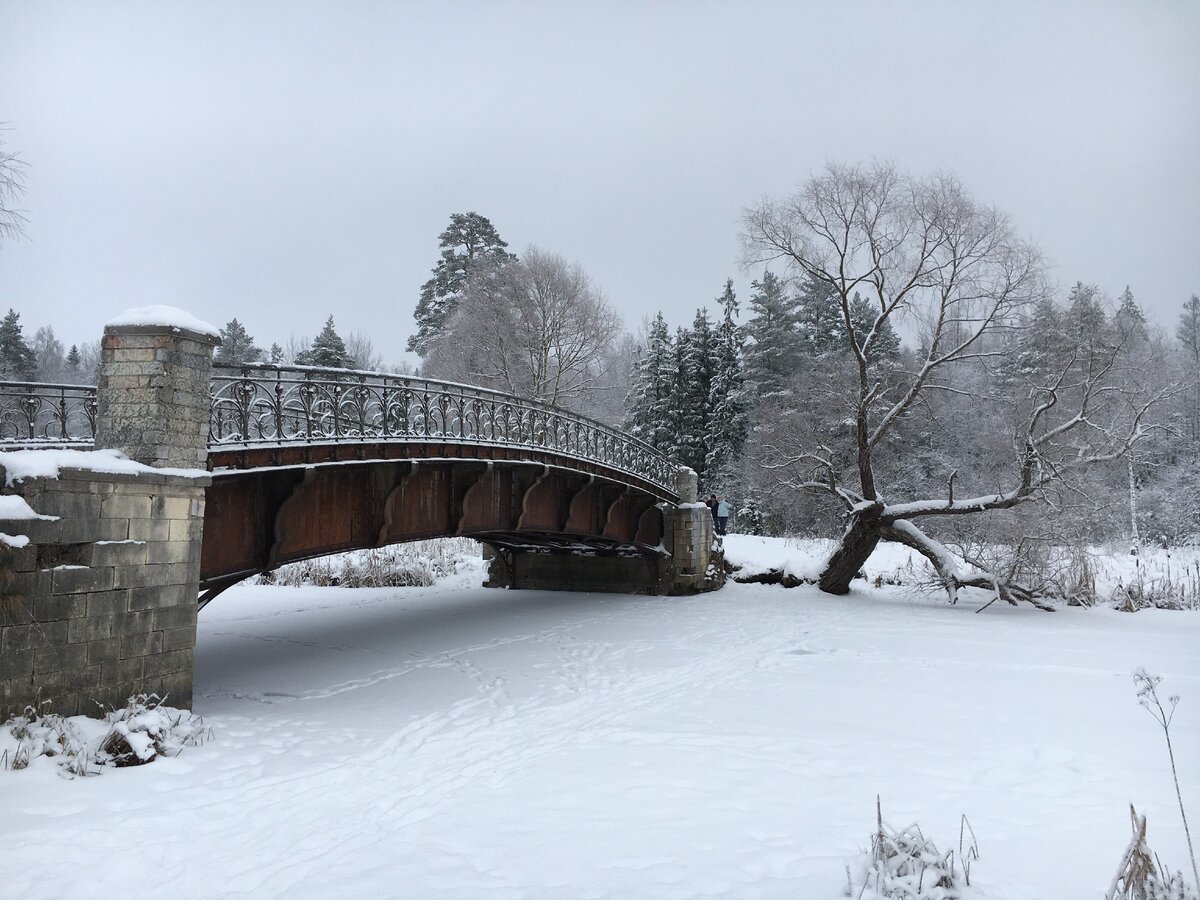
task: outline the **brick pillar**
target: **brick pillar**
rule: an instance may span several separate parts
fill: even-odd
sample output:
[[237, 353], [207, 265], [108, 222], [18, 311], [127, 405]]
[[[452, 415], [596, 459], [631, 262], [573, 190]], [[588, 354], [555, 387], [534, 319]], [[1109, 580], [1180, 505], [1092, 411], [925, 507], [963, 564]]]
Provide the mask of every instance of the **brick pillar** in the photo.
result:
[[220, 339], [207, 333], [166, 325], [108, 325], [104, 331], [98, 389], [97, 448], [117, 448], [135, 461], [161, 468], [207, 468], [207, 443], [209, 424], [209, 388], [213, 352]]

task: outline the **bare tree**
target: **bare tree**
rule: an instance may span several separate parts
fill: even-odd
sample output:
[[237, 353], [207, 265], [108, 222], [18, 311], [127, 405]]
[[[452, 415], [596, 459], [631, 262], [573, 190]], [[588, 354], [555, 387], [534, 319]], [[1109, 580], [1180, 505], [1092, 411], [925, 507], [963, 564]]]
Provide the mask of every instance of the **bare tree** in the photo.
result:
[[27, 218], [17, 206], [26, 189], [26, 163], [15, 153], [7, 152], [4, 148], [3, 132], [8, 129], [0, 122], [0, 239], [14, 239], [23, 236]]
[[467, 290], [444, 335], [440, 336], [423, 369], [426, 374], [494, 387], [554, 404], [578, 408], [605, 386], [608, 367], [613, 361], [612, 344], [622, 331], [620, 319], [578, 264], [531, 247], [520, 261], [474, 268]]
[[[1034, 599], [1033, 592], [1009, 581], [1002, 573], [969, 574], [960, 571], [957, 558], [915, 523], [925, 518], [975, 515], [1048, 498], [1049, 491], [1086, 467], [1118, 459], [1147, 431], [1147, 413], [1167, 392], [1142, 389], [1134, 372], [1118, 372], [1118, 353], [1082, 361], [1073, 353], [1047, 382], [1028, 384], [1019, 404], [997, 402], [986, 381], [969, 377], [1001, 362], [1008, 351], [1002, 340], [1021, 324], [1023, 314], [1045, 291], [1039, 250], [1019, 237], [1003, 214], [975, 202], [952, 176], [911, 177], [881, 163], [868, 166], [830, 166], [784, 202], [765, 201], [745, 213], [743, 238], [748, 263], [779, 261], [829, 287], [849, 368], [844, 390], [846, 428], [802, 445], [783, 443], [768, 448], [773, 459], [763, 464], [786, 471], [786, 484], [831, 496], [848, 514], [848, 527], [819, 578], [821, 590], [843, 595], [880, 540], [896, 541], [916, 549], [930, 561], [953, 602], [961, 586], [985, 586], [1011, 602]], [[905, 452], [890, 443], [899, 425], [914, 415], [936, 415], [936, 394], [968, 394], [980, 420], [996, 419], [1011, 435], [1006, 478], [996, 472], [944, 472], [945, 497], [908, 499], [888, 496], [876, 454]], [[872, 349], [889, 324], [916, 329], [921, 347], [898, 368], [874, 363]], [[874, 315], [864, 334], [851, 312], [855, 291], [869, 299]], [[979, 428], [979, 423], [942, 422], [944, 428]], [[956, 479], [967, 484], [968, 494], [956, 490]]]
[[345, 340], [346, 349], [347, 353], [353, 361], [354, 368], [371, 371], [383, 371], [384, 365], [382, 357], [375, 348], [372, 340], [366, 333], [357, 331], [349, 334]]

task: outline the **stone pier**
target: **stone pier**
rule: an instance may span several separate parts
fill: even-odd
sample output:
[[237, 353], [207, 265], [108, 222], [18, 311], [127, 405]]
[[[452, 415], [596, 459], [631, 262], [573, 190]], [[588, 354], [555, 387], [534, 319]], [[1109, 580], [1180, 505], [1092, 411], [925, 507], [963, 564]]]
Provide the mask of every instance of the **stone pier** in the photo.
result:
[[660, 595], [689, 594], [718, 589], [725, 581], [723, 558], [714, 545], [714, 531], [711, 511], [697, 499], [697, 481], [695, 473], [686, 468], [676, 476], [676, 490], [680, 497], [680, 506], [663, 505], [664, 528], [663, 543], [657, 551], [634, 555], [612, 555], [523, 551], [489, 551], [487, 587]]
[[132, 693], [157, 693], [173, 706], [190, 707], [205, 490], [210, 481], [206, 471], [210, 368], [216, 337], [171, 326], [139, 325], [106, 327], [98, 389], [97, 449], [121, 449], [130, 462], [104, 454], [59, 454], [56, 476], [22, 477], [20, 457], [53, 451], [29, 451], [7, 457], [17, 471], [5, 473], [1, 486], [14, 476], [20, 479], [3, 490], [14, 497], [0, 507], [0, 532], [9, 537], [0, 549], [0, 720], [33, 704], [64, 715], [101, 714], [108, 706], [122, 706]]

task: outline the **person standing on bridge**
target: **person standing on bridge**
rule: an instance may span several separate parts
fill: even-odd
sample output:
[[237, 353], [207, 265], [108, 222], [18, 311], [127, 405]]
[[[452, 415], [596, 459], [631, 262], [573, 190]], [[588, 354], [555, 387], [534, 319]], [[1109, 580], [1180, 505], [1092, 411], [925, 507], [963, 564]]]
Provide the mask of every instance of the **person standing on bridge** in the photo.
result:
[[727, 532], [727, 525], [731, 512], [731, 505], [722, 497], [716, 497], [715, 513], [716, 529], [718, 535], [725, 536]]

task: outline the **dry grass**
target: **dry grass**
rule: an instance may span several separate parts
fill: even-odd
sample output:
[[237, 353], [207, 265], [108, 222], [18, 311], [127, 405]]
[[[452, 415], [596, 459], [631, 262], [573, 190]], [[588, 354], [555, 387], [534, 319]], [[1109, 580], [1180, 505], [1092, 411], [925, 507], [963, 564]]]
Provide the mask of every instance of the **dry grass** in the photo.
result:
[[431, 586], [441, 579], [458, 571], [466, 559], [479, 559], [479, 543], [468, 538], [449, 538], [414, 542], [335, 555], [287, 565], [258, 577], [258, 583], [288, 586], [332, 586], [356, 588]]

